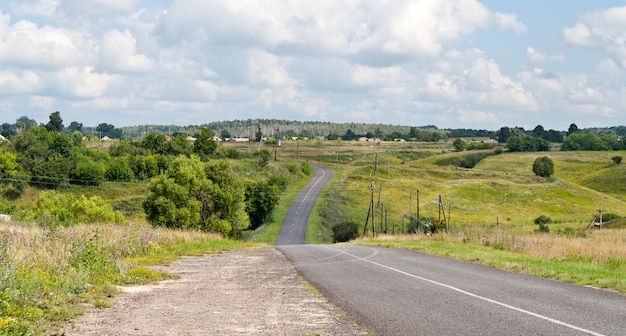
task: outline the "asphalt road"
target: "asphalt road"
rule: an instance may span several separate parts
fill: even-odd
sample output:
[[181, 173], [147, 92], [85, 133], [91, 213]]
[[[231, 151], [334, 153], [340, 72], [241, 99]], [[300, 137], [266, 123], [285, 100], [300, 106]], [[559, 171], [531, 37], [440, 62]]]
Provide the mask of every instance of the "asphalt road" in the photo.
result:
[[331, 170], [321, 167], [312, 165], [311, 167], [314, 171], [314, 176], [305, 186], [300, 192], [290, 207], [282, 223], [278, 237], [275, 241], [275, 245], [305, 244], [306, 231], [309, 218], [312, 209], [319, 195], [328, 182], [332, 179], [333, 173]]
[[[314, 186], [303, 191], [303, 200], [295, 201], [285, 221], [276, 245], [293, 262], [300, 273], [332, 302], [343, 309], [360, 323], [367, 326], [378, 335], [626, 335], [626, 297], [611, 292], [506, 272], [480, 265], [437, 257], [414, 251], [351, 245], [302, 245], [310, 210], [314, 202], [313, 190], [321, 190], [324, 180], [315, 178], [311, 182]], [[325, 176], [324, 170], [316, 167], [317, 177]]]
[[278, 247], [295, 265], [299, 272], [329, 299], [379, 335], [626, 335], [626, 297], [611, 292], [501, 271], [485, 266], [437, 257], [414, 251], [350, 245], [294, 245]]

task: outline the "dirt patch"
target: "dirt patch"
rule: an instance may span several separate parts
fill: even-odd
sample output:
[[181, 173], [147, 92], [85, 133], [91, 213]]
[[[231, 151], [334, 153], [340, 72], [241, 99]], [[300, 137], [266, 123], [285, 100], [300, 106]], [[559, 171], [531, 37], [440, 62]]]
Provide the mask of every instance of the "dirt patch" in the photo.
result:
[[154, 285], [127, 287], [115, 298], [113, 307], [104, 309], [91, 308], [74, 322], [74, 326], [66, 331], [66, 335], [262, 335], [366, 335], [366, 329], [350, 320], [336, 307], [330, 304], [298, 275], [293, 265], [277, 249], [266, 247], [205, 256], [183, 258], [166, 267], [158, 267], [159, 270], [180, 275], [180, 280], [164, 281]]

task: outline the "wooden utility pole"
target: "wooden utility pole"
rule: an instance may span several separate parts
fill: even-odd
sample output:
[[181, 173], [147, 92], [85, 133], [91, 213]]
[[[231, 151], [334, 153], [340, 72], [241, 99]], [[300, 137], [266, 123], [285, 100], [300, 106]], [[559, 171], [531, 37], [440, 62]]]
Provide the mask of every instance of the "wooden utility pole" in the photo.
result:
[[372, 230], [373, 238], [375, 235], [375, 224], [376, 226], [375, 219], [374, 198], [375, 189], [374, 184], [374, 182], [371, 182], [370, 186], [371, 194], [370, 202], [368, 210], [368, 214], [366, 220], [365, 226], [364, 227], [363, 236], [365, 236], [367, 231], [368, 223], [371, 215]]
[[416, 211], [418, 222], [420, 218], [420, 205], [419, 194], [419, 190], [417, 190], [416, 193], [416, 197], [417, 213]]

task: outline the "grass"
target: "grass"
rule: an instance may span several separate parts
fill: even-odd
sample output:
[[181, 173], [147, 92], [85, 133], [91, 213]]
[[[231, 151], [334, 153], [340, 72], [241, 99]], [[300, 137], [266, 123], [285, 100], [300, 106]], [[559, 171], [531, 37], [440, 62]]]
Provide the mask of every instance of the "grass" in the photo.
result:
[[145, 266], [165, 264], [183, 255], [199, 255], [226, 250], [250, 247], [254, 244], [222, 239], [220, 236], [197, 232], [156, 229], [143, 225], [115, 225], [109, 224], [81, 225], [69, 228], [44, 229], [26, 224], [3, 225], [0, 230], [0, 335], [34, 335], [62, 330], [63, 325], [82, 312], [81, 303], [89, 303], [99, 307], [109, 307], [111, 298], [117, 294], [116, 285], [141, 284], [173, 277], [165, 273], [153, 271]]

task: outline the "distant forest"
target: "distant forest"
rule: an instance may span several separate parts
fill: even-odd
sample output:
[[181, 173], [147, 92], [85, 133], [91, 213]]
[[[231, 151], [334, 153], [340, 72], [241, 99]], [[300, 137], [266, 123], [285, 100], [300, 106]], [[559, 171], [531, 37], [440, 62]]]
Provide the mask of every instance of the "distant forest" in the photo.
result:
[[[274, 137], [324, 138], [334, 140], [339, 138], [343, 140], [353, 140], [361, 137], [378, 138], [391, 141], [397, 139], [424, 141], [433, 141], [446, 140], [450, 138], [491, 138], [504, 143], [510, 135], [517, 135], [524, 134], [545, 139], [551, 142], [562, 142], [563, 137], [571, 133], [573, 128], [578, 132], [587, 133], [609, 133], [621, 137], [626, 136], [626, 126], [617, 126], [598, 128], [579, 129], [575, 124], [571, 124], [567, 131], [557, 130], [546, 130], [539, 124], [532, 130], [526, 130], [521, 127], [503, 127], [498, 130], [472, 129], [441, 129], [434, 125], [412, 126], [381, 124], [353, 123], [338, 123], [314, 121], [302, 121], [267, 119], [248, 119], [246, 120], [218, 121], [197, 125], [182, 126], [178, 125], [138, 125], [118, 128], [111, 124], [102, 123], [95, 127], [88, 127], [76, 121], [71, 122], [62, 128], [67, 132], [79, 131], [86, 135], [93, 135], [98, 137], [125, 138], [136, 140], [142, 139], [146, 134], [193, 135], [199, 132], [202, 128], [207, 127], [222, 138], [257, 138], [259, 134], [259, 125], [263, 136]], [[6, 137], [14, 136], [21, 129], [29, 129], [37, 125], [36, 121], [25, 116], [20, 118], [13, 124], [5, 122], [0, 125], [0, 134]], [[50, 116], [52, 122], [63, 123], [59, 112], [53, 112]], [[45, 127], [50, 123], [38, 125]]]

